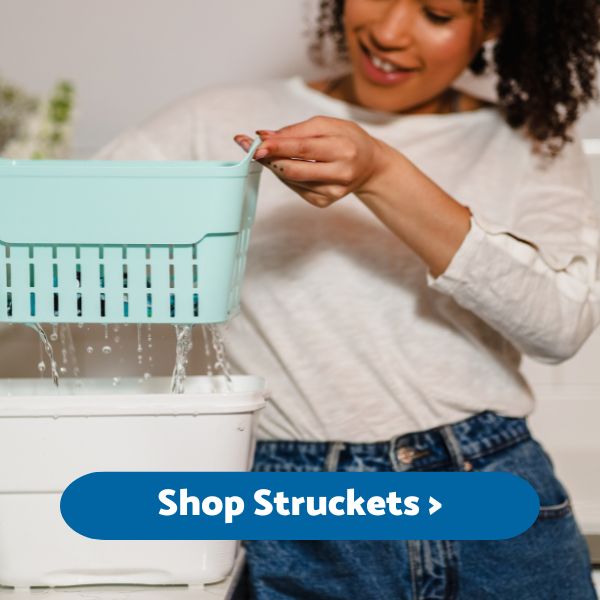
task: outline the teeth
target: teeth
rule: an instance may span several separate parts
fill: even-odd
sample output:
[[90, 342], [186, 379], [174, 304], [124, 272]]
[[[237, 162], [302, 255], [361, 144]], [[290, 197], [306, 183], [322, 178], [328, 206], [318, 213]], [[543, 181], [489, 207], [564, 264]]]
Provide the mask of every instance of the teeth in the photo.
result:
[[376, 56], [371, 54], [370, 57], [374, 65], [379, 69], [387, 73], [390, 73], [401, 70], [394, 65], [386, 61], [382, 60]]

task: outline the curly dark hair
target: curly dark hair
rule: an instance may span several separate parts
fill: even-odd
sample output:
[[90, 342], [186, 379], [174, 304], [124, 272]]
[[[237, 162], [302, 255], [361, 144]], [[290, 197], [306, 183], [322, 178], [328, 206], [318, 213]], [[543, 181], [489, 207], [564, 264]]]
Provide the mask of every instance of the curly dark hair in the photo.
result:
[[[597, 61], [600, 57], [600, 0], [462, 0], [468, 3], [484, 2], [484, 26], [498, 21], [503, 24], [502, 32], [493, 48], [493, 65], [499, 77], [497, 89], [500, 107], [508, 124], [514, 128], [523, 128], [543, 155], [557, 156], [566, 143], [573, 141], [568, 131], [579, 117], [582, 108], [598, 97], [596, 83]], [[333, 41], [337, 57], [345, 62], [348, 58], [343, 22], [345, 0], [321, 0], [317, 25], [309, 51], [312, 59], [318, 64], [324, 64], [324, 47], [327, 40]], [[482, 48], [469, 67], [477, 75], [483, 74], [488, 66]]]

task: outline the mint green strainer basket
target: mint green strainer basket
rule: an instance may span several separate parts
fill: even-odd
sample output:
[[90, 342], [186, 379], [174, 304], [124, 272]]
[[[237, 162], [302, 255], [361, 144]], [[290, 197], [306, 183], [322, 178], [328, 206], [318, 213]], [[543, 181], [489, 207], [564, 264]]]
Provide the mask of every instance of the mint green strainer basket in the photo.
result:
[[260, 142], [258, 138], [242, 162], [194, 161], [22, 161], [0, 160], [0, 322], [30, 323], [164, 323], [183, 324], [226, 322], [239, 309], [240, 291], [262, 166], [250, 158]]

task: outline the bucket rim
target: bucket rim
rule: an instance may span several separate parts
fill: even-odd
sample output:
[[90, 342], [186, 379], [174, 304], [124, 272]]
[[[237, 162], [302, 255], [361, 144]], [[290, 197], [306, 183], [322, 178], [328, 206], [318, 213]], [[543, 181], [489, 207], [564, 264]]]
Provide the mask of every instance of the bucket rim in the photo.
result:
[[[147, 381], [132, 377], [122, 378], [117, 386], [113, 386], [113, 378], [82, 378], [83, 387], [76, 387], [76, 380], [61, 378], [61, 387], [55, 388], [49, 379], [28, 378], [16, 379], [0, 379], [0, 418], [50, 418], [54, 420], [64, 417], [95, 417], [154, 416], [159, 417], [196, 416], [219, 414], [252, 413], [265, 407], [267, 393], [264, 379], [256, 376], [234, 375], [232, 379], [234, 391], [227, 391], [225, 376], [191, 376], [186, 379], [185, 393], [180, 395], [169, 392], [170, 377], [154, 377]], [[215, 384], [217, 392], [210, 391], [211, 379]]]

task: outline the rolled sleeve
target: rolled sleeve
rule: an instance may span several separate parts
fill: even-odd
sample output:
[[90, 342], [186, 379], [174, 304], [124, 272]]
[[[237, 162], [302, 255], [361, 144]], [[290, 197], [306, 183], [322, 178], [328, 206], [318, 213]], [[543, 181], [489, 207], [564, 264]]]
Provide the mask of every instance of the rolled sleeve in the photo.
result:
[[458, 304], [472, 312], [498, 331], [524, 353], [541, 362], [556, 363], [567, 359], [577, 351], [600, 321], [600, 284], [597, 270], [598, 251], [585, 257], [576, 252], [567, 266], [563, 268], [553, 267], [542, 257], [539, 248], [506, 232], [499, 233], [493, 225], [488, 232], [473, 216], [470, 230], [444, 273], [435, 278], [428, 274], [427, 279], [430, 288], [453, 297]]

